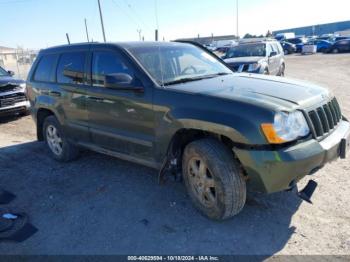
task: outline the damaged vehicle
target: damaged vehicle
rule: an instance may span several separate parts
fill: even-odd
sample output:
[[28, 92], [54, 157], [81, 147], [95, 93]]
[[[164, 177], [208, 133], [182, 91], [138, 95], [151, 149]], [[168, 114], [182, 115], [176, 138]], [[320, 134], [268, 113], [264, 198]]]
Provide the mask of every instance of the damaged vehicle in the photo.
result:
[[238, 45], [230, 48], [222, 58], [231, 70], [235, 72], [241, 73], [243, 72], [270, 75], [284, 76], [286, 65], [285, 67], [284, 53], [283, 49], [281, 45], [278, 41], [269, 39], [265, 40], [257, 39], [243, 39]]
[[27, 114], [29, 107], [29, 102], [26, 97], [26, 85], [25, 81], [13, 78], [14, 73], [11, 71], [7, 71], [0, 66], [0, 116], [10, 115], [17, 114]]
[[[75, 44], [49, 48], [41, 51], [32, 67], [27, 80], [28, 95], [31, 105], [31, 113], [36, 123], [38, 140], [45, 141], [48, 149], [54, 159], [65, 162], [78, 158], [80, 148], [84, 148], [154, 168], [159, 170], [159, 182], [166, 181], [166, 174], [174, 174], [183, 180], [194, 206], [209, 218], [220, 220], [229, 218], [239, 213], [245, 205], [247, 189], [258, 192], [269, 193], [293, 189], [301, 179], [314, 173], [328, 163], [339, 158], [345, 158], [349, 147], [350, 135], [350, 124], [342, 114], [338, 101], [327, 89], [304, 82], [269, 76], [243, 73], [233, 73], [226, 64], [203, 47], [177, 42], [129, 42], [125, 43], [95, 43]], [[317, 184], [311, 180], [305, 189], [299, 192], [299, 196], [308, 201]]]

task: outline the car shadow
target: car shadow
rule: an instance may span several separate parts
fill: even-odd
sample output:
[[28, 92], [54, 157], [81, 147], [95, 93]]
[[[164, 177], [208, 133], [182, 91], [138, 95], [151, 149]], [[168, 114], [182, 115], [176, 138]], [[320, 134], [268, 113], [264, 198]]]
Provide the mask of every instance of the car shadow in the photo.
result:
[[51, 159], [42, 142], [32, 142], [0, 148], [0, 186], [18, 195], [12, 206], [26, 211], [30, 216], [33, 224], [39, 229], [38, 233], [24, 243], [1, 243], [0, 254], [188, 254], [210, 254], [217, 255], [244, 254], [270, 256], [280, 251], [296, 231], [290, 220], [301, 204], [301, 200], [294, 193], [284, 192], [268, 195], [249, 194], [244, 210], [234, 218], [223, 222], [212, 221], [201, 215], [194, 209], [182, 184], [168, 179], [164, 185], [157, 185], [157, 171], [107, 156], [85, 151], [78, 160], [68, 163], [60, 163]]
[[0, 124], [3, 124], [15, 121], [27, 115], [22, 113], [17, 113], [19, 114], [14, 114], [10, 115], [0, 116]]

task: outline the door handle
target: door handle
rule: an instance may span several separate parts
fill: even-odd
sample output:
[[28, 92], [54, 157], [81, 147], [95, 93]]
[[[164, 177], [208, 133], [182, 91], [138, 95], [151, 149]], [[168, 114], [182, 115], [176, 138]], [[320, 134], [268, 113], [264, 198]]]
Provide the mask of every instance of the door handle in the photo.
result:
[[60, 97], [61, 96], [61, 92], [55, 91], [50, 91], [49, 94], [56, 97]]
[[101, 98], [88, 96], [88, 99], [91, 100], [98, 102], [101, 102], [105, 99]]

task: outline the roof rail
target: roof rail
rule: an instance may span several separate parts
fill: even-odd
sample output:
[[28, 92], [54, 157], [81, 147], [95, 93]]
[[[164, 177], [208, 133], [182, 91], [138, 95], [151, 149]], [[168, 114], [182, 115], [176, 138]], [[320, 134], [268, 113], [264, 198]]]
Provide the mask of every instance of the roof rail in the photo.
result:
[[268, 41], [276, 41], [276, 39], [267, 37], [264, 37], [260, 38], [247, 38], [243, 39], [245, 38], [239, 40], [240, 45], [242, 42], [242, 44], [247, 43], [254, 43]]

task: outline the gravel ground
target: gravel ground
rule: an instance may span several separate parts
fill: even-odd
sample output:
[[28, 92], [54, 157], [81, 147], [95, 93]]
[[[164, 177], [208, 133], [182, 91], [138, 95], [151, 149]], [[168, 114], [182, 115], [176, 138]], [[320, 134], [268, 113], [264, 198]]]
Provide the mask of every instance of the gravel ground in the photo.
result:
[[[49, 157], [43, 144], [35, 141], [35, 125], [29, 117], [4, 119], [0, 124], [0, 185], [17, 194], [17, 199], [10, 205], [17, 210], [25, 210], [39, 230], [33, 237], [21, 244], [7, 243], [0, 243], [0, 254], [204, 254], [253, 254], [269, 256], [275, 254], [350, 254], [350, 181], [349, 177], [350, 159], [334, 162], [328, 165], [313, 177], [320, 184], [313, 197], [313, 205], [301, 201], [294, 193], [284, 192], [268, 195], [249, 195], [247, 204], [242, 213], [230, 220], [220, 223], [211, 221], [202, 216], [193, 208], [182, 184], [170, 180], [163, 186], [157, 185], [157, 171], [106, 156], [86, 151], [79, 160], [68, 164], [61, 164], [54, 161]], [[286, 76], [312, 81], [329, 87], [339, 99], [345, 115], [350, 116], [350, 54], [339, 55], [287, 56]]]

